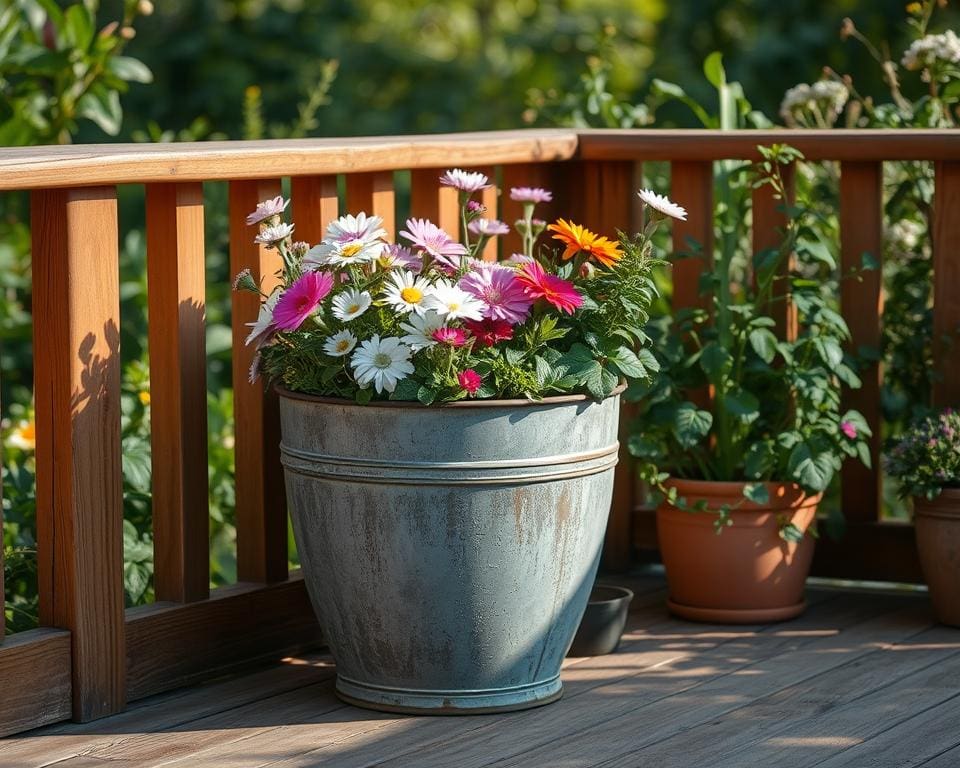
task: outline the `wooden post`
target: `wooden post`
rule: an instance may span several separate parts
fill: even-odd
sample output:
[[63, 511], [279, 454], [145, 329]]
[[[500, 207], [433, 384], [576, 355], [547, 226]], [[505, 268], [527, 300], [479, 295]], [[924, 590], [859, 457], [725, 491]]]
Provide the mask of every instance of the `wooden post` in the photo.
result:
[[383, 227], [387, 232], [387, 237], [391, 239], [395, 238], [395, 196], [392, 170], [382, 172], [358, 173], [347, 176], [347, 211], [354, 215], [362, 211], [370, 215], [380, 216], [383, 220]]
[[[634, 163], [629, 161], [596, 161], [582, 163], [580, 192], [582, 196], [578, 206], [578, 223], [602, 235], [616, 239], [618, 230], [629, 232], [633, 215], [633, 195]], [[627, 448], [632, 419], [636, 409], [627, 403], [621, 410], [619, 437], [621, 448], [615, 474], [613, 500], [605, 538], [603, 561], [604, 567], [611, 570], [625, 570], [631, 564], [633, 547], [633, 526], [635, 479], [635, 464]]]
[[459, 242], [462, 238], [460, 232], [460, 216], [457, 190], [440, 185], [439, 179], [444, 171], [437, 169], [418, 169], [411, 172], [411, 216], [415, 218], [426, 218], [444, 230], [453, 238]]
[[[860, 269], [864, 253], [869, 253], [879, 262], [882, 257], [883, 220], [882, 201], [882, 164], [878, 162], [842, 162], [841, 166], [840, 203], [841, 274]], [[842, 510], [849, 521], [876, 521], [880, 513], [881, 487], [879, 465], [881, 439], [880, 428], [880, 394], [881, 374], [879, 362], [872, 362], [860, 371], [863, 386], [858, 390], [844, 390], [843, 407], [857, 409], [862, 413], [873, 434], [869, 445], [872, 467], [868, 468], [856, 460], [846, 460], [842, 472]], [[879, 350], [881, 337], [882, 293], [882, 270], [863, 271], [861, 280], [847, 279], [841, 282], [841, 309], [851, 334], [849, 348], [854, 354], [863, 345]]]
[[[233, 367], [235, 427], [236, 505], [238, 577], [240, 581], [273, 582], [286, 580], [288, 573], [287, 548], [288, 535], [286, 498], [279, 455], [280, 431], [277, 395], [266, 387], [262, 378], [252, 385], [247, 379], [255, 352], [244, 343], [250, 329], [247, 324], [256, 321], [260, 303], [258, 296], [245, 292], [233, 292]], [[230, 183], [230, 261], [233, 274], [248, 267], [267, 293], [278, 284], [282, 260], [276, 250], [269, 250], [253, 242], [257, 231], [244, 221], [258, 202], [280, 194], [280, 183], [275, 180], [259, 181], [235, 181]]]
[[[774, 199], [773, 188], [768, 184], [754, 190], [752, 194], [752, 212], [753, 216], [752, 237], [753, 253], [757, 255], [763, 251], [771, 249], [779, 249], [783, 241], [787, 219], [782, 207], [794, 203], [795, 165], [781, 167], [781, 172], [788, 196], [787, 201]], [[777, 323], [775, 332], [779, 338], [791, 341], [796, 340], [798, 332], [798, 320], [796, 308], [789, 296], [789, 287], [786, 281], [781, 279], [775, 282], [773, 288], [773, 298], [779, 299], [764, 309]], [[795, 257], [791, 254], [780, 266], [780, 277], [787, 277], [795, 265]]]
[[294, 177], [291, 179], [292, 219], [295, 223], [295, 239], [308, 242], [312, 247], [323, 239], [326, 228], [339, 214], [337, 179], [335, 175]]
[[125, 653], [122, 524], [123, 517], [120, 426], [119, 284], [117, 200], [112, 186], [38, 191], [32, 194], [34, 337], [35, 372], [38, 562], [41, 624], [70, 630], [72, 637], [73, 718], [84, 722], [120, 711], [125, 703]]
[[201, 183], [148, 184], [146, 193], [151, 413], [155, 592], [158, 601], [191, 602], [209, 597], [209, 537], [205, 320], [205, 281], [203, 191]]
[[936, 169], [935, 208], [933, 242], [933, 311], [934, 359], [938, 375], [933, 385], [933, 403], [940, 407], [960, 407], [960, 305], [960, 261], [957, 257], [957, 244], [960, 240], [960, 162], [937, 162]]

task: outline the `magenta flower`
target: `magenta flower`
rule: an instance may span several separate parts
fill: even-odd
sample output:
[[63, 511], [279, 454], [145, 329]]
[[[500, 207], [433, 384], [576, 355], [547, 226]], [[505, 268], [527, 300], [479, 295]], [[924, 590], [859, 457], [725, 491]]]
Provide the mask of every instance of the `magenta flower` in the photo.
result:
[[847, 438], [851, 439], [855, 439], [858, 433], [855, 426], [852, 422], [848, 421], [842, 421], [840, 425], [840, 429]]
[[534, 203], [548, 202], [552, 201], [552, 192], [543, 188], [535, 187], [513, 187], [510, 191], [510, 196], [512, 200], [521, 202]]
[[251, 225], [259, 223], [274, 216], [282, 214], [289, 204], [291, 200], [285, 200], [282, 196], [278, 196], [272, 199], [263, 201], [258, 203], [255, 210], [246, 217], [246, 225]]
[[482, 385], [484, 379], [474, 369], [467, 369], [458, 374], [458, 383], [468, 394], [473, 395], [477, 392]]
[[465, 321], [466, 328], [480, 345], [487, 347], [493, 346], [500, 341], [509, 340], [513, 338], [513, 326], [508, 322], [501, 320], [491, 320], [487, 319], [482, 321]]
[[333, 276], [328, 273], [314, 272], [306, 272], [284, 292], [277, 303], [273, 313], [273, 322], [278, 329], [287, 331], [296, 330], [316, 308], [321, 301], [328, 295], [333, 286], [334, 280]]
[[545, 271], [537, 261], [530, 261], [522, 266], [517, 276], [518, 280], [522, 283], [527, 294], [532, 299], [542, 298], [559, 310], [571, 314], [583, 304], [583, 297], [579, 294], [571, 283]]
[[467, 204], [467, 209], [468, 213], [479, 215], [486, 212], [487, 208], [483, 204], [479, 202], [474, 200], [470, 200]]
[[509, 226], [503, 222], [495, 219], [476, 219], [468, 224], [468, 230], [475, 234], [485, 236], [495, 236], [508, 234], [510, 230]]
[[452, 346], [459, 347], [465, 345], [468, 339], [466, 332], [462, 329], [458, 328], [441, 327], [432, 332], [431, 338], [438, 342]]
[[479, 263], [459, 281], [460, 288], [485, 302], [487, 307], [483, 315], [485, 319], [502, 320], [514, 325], [524, 322], [534, 301], [528, 294], [514, 269], [494, 263]]
[[455, 271], [460, 265], [460, 257], [466, 255], [467, 249], [464, 245], [456, 242], [445, 231], [426, 219], [409, 218], [406, 223], [407, 229], [399, 233], [405, 237], [417, 248], [425, 252], [442, 265]]
[[452, 187], [457, 189], [462, 192], [472, 193], [489, 187], [487, 175], [477, 172], [468, 172], [458, 168], [447, 171], [439, 178], [441, 185]]

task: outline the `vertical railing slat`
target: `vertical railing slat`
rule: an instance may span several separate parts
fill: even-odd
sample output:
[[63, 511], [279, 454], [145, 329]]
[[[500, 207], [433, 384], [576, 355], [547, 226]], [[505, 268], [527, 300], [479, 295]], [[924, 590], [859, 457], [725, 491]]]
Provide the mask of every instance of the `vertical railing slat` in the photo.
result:
[[296, 226], [294, 239], [308, 242], [312, 246], [320, 242], [329, 223], [338, 217], [339, 213], [337, 179], [335, 175], [292, 177], [291, 182], [292, 216]]
[[395, 235], [395, 200], [393, 171], [358, 173], [347, 175], [347, 211], [355, 215], [362, 211], [370, 215], [380, 216], [383, 220], [383, 227], [386, 231], [388, 238], [393, 239]]
[[[795, 166], [789, 165], [780, 169], [788, 195], [788, 201], [775, 199], [771, 185], [763, 185], [752, 192], [752, 212], [753, 216], [752, 237], [753, 252], [755, 255], [769, 249], [779, 249], [784, 237], [787, 221], [783, 206], [792, 202], [795, 179]], [[790, 298], [786, 281], [781, 279], [775, 282], [773, 288], [774, 301], [768, 307], [762, 308], [777, 322], [776, 331], [778, 337], [792, 341], [797, 338], [798, 330], [797, 310]], [[780, 277], [786, 277], [796, 264], [792, 254], [780, 266]]]
[[125, 644], [122, 529], [123, 509], [120, 432], [119, 274], [117, 201], [113, 187], [37, 191], [32, 194], [34, 356], [35, 366], [38, 562], [41, 624], [72, 631], [73, 716], [84, 722], [122, 710], [125, 699]]
[[[618, 230], [629, 231], [633, 216], [632, 198], [635, 192], [632, 188], [635, 175], [635, 163], [624, 161], [598, 161], [582, 163], [578, 223], [611, 239], [616, 239]], [[604, 543], [604, 566], [613, 570], [622, 570], [630, 566], [633, 548], [633, 520], [635, 501], [635, 465], [627, 446], [634, 410], [630, 405], [624, 405], [621, 412], [619, 436], [621, 447], [615, 474], [613, 499]]]
[[[863, 253], [869, 253], [879, 262], [882, 256], [883, 220], [882, 191], [882, 164], [878, 162], [842, 162], [841, 166], [840, 203], [841, 272], [845, 275], [861, 268]], [[847, 519], [855, 521], [876, 521], [880, 512], [880, 388], [881, 374], [878, 362], [867, 362], [860, 372], [862, 387], [857, 390], [845, 390], [843, 397], [844, 408], [856, 408], [862, 413], [873, 433], [870, 443], [871, 468], [866, 468], [860, 461], [846, 460], [842, 472], [842, 508]], [[849, 349], [855, 354], [863, 345], [879, 350], [881, 335], [882, 293], [882, 271], [877, 269], [862, 272], [859, 279], [844, 279], [841, 284], [841, 308], [851, 334]]]
[[[237, 558], [238, 577], [241, 581], [272, 582], [286, 580], [288, 573], [287, 550], [287, 512], [282, 470], [279, 457], [279, 419], [277, 395], [266, 386], [262, 377], [254, 384], [248, 383], [248, 375], [255, 352], [244, 343], [250, 329], [247, 324], [256, 321], [260, 302], [255, 295], [244, 292], [233, 292], [233, 368], [235, 431]], [[260, 201], [280, 194], [279, 180], [231, 181], [229, 200], [231, 270], [234, 274], [249, 267], [255, 280], [259, 280], [264, 291], [269, 292], [277, 285], [282, 260], [277, 251], [254, 244], [255, 228], [247, 226], [245, 219]]]
[[148, 184], [146, 194], [151, 418], [155, 593], [158, 600], [189, 602], [206, 599], [209, 594], [209, 532], [205, 328], [205, 280], [203, 191], [201, 183]]
[[960, 240], [960, 162], [941, 162], [936, 165], [935, 209], [933, 240], [933, 312], [934, 358], [938, 365], [937, 376], [933, 386], [933, 403], [939, 406], [960, 407], [960, 320], [960, 260], [957, 256], [957, 245]]
[[[569, 218], [574, 215], [570, 209], [570, 202], [564, 198], [567, 192], [565, 179], [570, 169], [570, 164], [548, 163], [522, 163], [502, 166], [502, 191], [499, 204], [500, 212], [499, 217], [512, 228], [510, 233], [501, 239], [502, 258], [508, 258], [511, 254], [520, 252], [522, 245], [521, 235], [514, 230], [515, 222], [523, 216], [523, 203], [510, 199], [510, 189], [516, 187], [540, 187], [553, 192], [553, 202], [539, 204], [535, 210], [535, 216], [551, 223], [559, 216]], [[550, 242], [549, 233], [544, 233], [538, 243]]]
[[[474, 199], [479, 202], [487, 209], [484, 218], [493, 219], [498, 219], [498, 202], [499, 194], [496, 175], [496, 168], [492, 166], [482, 166], [475, 169], [488, 177], [490, 186], [475, 195]], [[485, 261], [497, 261], [501, 235], [489, 239], [485, 245], [483, 250], [479, 255]], [[506, 253], [504, 259], [511, 254]]]
[[457, 190], [449, 187], [440, 187], [439, 177], [443, 174], [443, 169], [416, 169], [411, 172], [411, 216], [415, 218], [426, 218], [443, 229], [456, 240], [462, 240], [460, 233], [460, 216]]

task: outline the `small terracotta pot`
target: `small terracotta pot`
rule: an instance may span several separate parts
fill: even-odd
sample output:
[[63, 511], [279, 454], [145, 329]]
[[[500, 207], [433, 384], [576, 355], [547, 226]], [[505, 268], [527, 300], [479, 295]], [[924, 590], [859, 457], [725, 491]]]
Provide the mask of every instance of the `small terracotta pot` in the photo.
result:
[[[821, 495], [809, 496], [795, 484], [767, 483], [770, 501], [762, 506], [744, 499], [742, 494], [744, 483], [670, 479], [665, 486], [675, 488], [690, 508], [699, 501], [706, 501], [708, 512], [681, 511], [665, 501], [657, 510], [658, 535], [661, 555], [666, 569], [669, 594], [668, 606], [672, 613], [686, 619], [719, 623], [763, 623], [793, 618], [805, 610], [804, 587], [813, 556], [814, 539], [807, 535], [798, 543], [785, 542], [779, 535], [780, 519], [785, 518], [805, 533], [814, 520]], [[732, 524], [717, 535], [714, 528], [715, 512], [726, 503], [735, 508], [731, 513]]]
[[944, 624], [960, 627], [960, 489], [943, 489], [939, 496], [932, 500], [914, 498], [914, 517], [917, 543], [922, 569], [929, 588], [931, 598], [937, 619]]

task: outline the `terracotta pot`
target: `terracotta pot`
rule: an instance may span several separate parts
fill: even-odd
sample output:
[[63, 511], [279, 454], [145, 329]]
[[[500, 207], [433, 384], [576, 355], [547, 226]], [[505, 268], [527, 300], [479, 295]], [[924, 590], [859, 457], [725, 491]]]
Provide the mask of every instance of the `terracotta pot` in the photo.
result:
[[937, 619], [944, 624], [960, 627], [960, 489], [944, 489], [938, 497], [932, 500], [914, 498], [914, 515], [917, 543], [922, 569], [929, 588], [931, 598]]
[[[814, 550], [814, 538], [805, 535], [799, 543], [788, 543], [779, 536], [780, 517], [785, 517], [804, 533], [813, 522], [821, 495], [808, 496], [795, 484], [767, 483], [770, 501], [761, 506], [744, 499], [742, 493], [744, 483], [670, 479], [665, 485], [675, 488], [691, 507], [699, 501], [706, 501], [708, 512], [683, 511], [665, 502], [657, 510], [658, 537], [669, 589], [668, 606], [672, 613], [686, 619], [719, 623], [762, 623], [790, 619], [802, 613], [806, 606], [803, 593]], [[731, 512], [732, 524], [718, 534], [714, 531], [715, 511], [725, 504], [738, 507]]]

